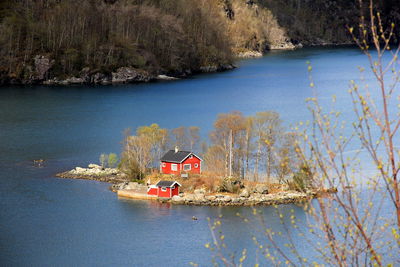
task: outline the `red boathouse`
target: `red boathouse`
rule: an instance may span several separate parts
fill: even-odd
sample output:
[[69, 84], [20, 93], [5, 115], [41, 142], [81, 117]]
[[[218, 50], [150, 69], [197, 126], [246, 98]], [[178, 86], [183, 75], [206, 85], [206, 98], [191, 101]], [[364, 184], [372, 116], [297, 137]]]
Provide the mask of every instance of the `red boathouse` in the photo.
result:
[[179, 195], [179, 187], [181, 186], [178, 182], [174, 181], [160, 181], [155, 185], [153, 185], [148, 188], [147, 194], [150, 195], [155, 195], [159, 197], [167, 198], [171, 198], [176, 195]]
[[171, 150], [166, 153], [161, 159], [160, 171], [164, 174], [179, 174], [184, 173], [201, 174], [201, 165], [202, 159], [193, 153], [188, 151], [180, 151], [176, 147], [175, 150]]

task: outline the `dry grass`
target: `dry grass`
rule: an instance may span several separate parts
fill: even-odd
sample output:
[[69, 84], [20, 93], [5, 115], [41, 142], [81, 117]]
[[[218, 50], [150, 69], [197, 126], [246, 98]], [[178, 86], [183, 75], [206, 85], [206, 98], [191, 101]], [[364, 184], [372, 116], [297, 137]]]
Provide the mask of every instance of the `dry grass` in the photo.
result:
[[[223, 178], [219, 176], [212, 173], [206, 172], [199, 175], [190, 175], [189, 178], [182, 178], [178, 176], [166, 174], [162, 174], [154, 172], [146, 177], [145, 182], [150, 181], [151, 184], [156, 184], [159, 180], [175, 181], [179, 182], [182, 186], [180, 191], [190, 193], [197, 189], [204, 189], [208, 193], [216, 193], [219, 186], [221, 185]], [[276, 193], [280, 192], [285, 191], [282, 184], [274, 183], [265, 183], [243, 180], [246, 189], [252, 192], [258, 184], [263, 184], [267, 185], [269, 189], [269, 193]], [[231, 193], [223, 193], [229, 195], [236, 195]]]
[[187, 192], [192, 192], [197, 189], [203, 189], [207, 192], [215, 192], [220, 184], [221, 182], [221, 178], [217, 176], [210, 173], [204, 173], [200, 175], [189, 175], [189, 178], [183, 178], [179, 176], [164, 174], [157, 173], [153, 173], [145, 177], [147, 178], [144, 180], [148, 183], [149, 179], [151, 184], [154, 184], [161, 180], [174, 181], [179, 182], [182, 186], [180, 191]]

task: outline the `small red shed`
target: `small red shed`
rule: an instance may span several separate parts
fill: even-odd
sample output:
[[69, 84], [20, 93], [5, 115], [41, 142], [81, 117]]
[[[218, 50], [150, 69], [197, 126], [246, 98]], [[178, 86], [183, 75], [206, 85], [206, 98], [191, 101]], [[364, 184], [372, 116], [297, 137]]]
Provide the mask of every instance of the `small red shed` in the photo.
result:
[[186, 173], [201, 174], [201, 165], [202, 159], [196, 155], [192, 152], [186, 151], [179, 151], [176, 147], [175, 150], [171, 150], [166, 153], [161, 159], [160, 171], [164, 174], [175, 174]]
[[159, 197], [167, 198], [171, 198], [176, 195], [179, 195], [179, 188], [181, 185], [176, 181], [160, 181], [155, 185], [151, 185], [148, 189], [147, 194], [150, 195], [155, 195]]

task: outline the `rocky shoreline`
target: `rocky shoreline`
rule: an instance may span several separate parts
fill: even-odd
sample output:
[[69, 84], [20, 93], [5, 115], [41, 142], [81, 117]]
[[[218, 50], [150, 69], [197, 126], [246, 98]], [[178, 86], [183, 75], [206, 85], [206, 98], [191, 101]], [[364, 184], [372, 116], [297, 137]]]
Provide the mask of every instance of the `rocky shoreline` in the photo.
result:
[[244, 206], [267, 205], [275, 205], [286, 204], [301, 203], [309, 200], [315, 197], [316, 195], [312, 194], [296, 192], [297, 191], [287, 191], [278, 193], [270, 194], [265, 194], [253, 193], [248, 196], [233, 195], [217, 194], [210, 195], [198, 193], [188, 194], [184, 194], [180, 196], [175, 196], [171, 199], [171, 203], [176, 204], [193, 205], [200, 206], [198, 205], [215, 206]]
[[[144, 83], [165, 80], [163, 81], [175, 80], [188, 77], [198, 73], [209, 73], [220, 72], [235, 69], [236, 65], [232, 63], [203, 66], [197, 69], [189, 69], [173, 73], [152, 72], [132, 67], [121, 67], [111, 72], [107, 72], [86, 67], [81, 70], [77, 75], [61, 78], [52, 74], [52, 69], [55, 65], [55, 61], [51, 59], [46, 55], [35, 55], [32, 66], [26, 66], [25, 71], [24, 79], [19, 79], [12, 77], [5, 76], [0, 74], [0, 85], [49, 85], [53, 86], [84, 85], [116, 85], [121, 84]], [[304, 46], [300, 43], [294, 44], [290, 41], [275, 45], [270, 45], [266, 47], [266, 51], [287, 50], [291, 50], [300, 49], [304, 47], [325, 46], [331, 46], [352, 45], [352, 42], [344, 43], [330, 43], [320, 39], [317, 43], [310, 43]], [[237, 59], [246, 58], [258, 58], [263, 57], [265, 53], [253, 50], [236, 52], [235, 56]]]
[[197, 73], [207, 73], [227, 71], [237, 67], [233, 64], [219, 64], [200, 67], [198, 70], [193, 70], [189, 69], [179, 72], [172, 73], [152, 72], [132, 67], [121, 67], [113, 71], [109, 72], [98, 70], [94, 70], [87, 67], [82, 69], [77, 75], [64, 78], [61, 78], [52, 74], [52, 69], [56, 63], [45, 55], [36, 55], [32, 66], [26, 66], [26, 74], [24, 79], [19, 79], [0, 75], [0, 85], [54, 85], [58, 86], [77, 85], [114, 85], [121, 84], [144, 83], [164, 80], [175, 80], [187, 77]]
[[[252, 189], [244, 187], [237, 194], [229, 193], [221, 193], [207, 192], [203, 189], [197, 189], [192, 192], [182, 192], [177, 196], [175, 196], [170, 199], [159, 198], [155, 201], [166, 202], [179, 205], [212, 206], [243, 206], [266, 205], [274, 205], [305, 202], [320, 196], [325, 193], [331, 193], [335, 191], [323, 190], [309, 190], [305, 192], [300, 192], [287, 189], [283, 191], [275, 193], [270, 193], [266, 184], [259, 184]], [[124, 197], [129, 197], [129, 191], [136, 197], [131, 197], [137, 199], [138, 195], [142, 194], [144, 199], [149, 199], [145, 197], [147, 193], [147, 186], [136, 182], [129, 182], [127, 177], [117, 169], [111, 168], [104, 168], [95, 164], [89, 164], [88, 168], [75, 167], [75, 169], [57, 174], [55, 175], [60, 178], [94, 180], [104, 182], [111, 183], [110, 190], [114, 192], [127, 192]]]
[[[170, 199], [162, 198], [154, 199], [157, 201], [170, 203], [180, 205], [207, 206], [244, 206], [267, 205], [274, 205], [300, 203], [308, 201], [319, 196], [321, 192], [314, 190], [304, 192], [300, 192], [289, 190], [276, 193], [269, 193], [265, 185], [261, 185], [253, 190], [249, 190], [245, 188], [238, 194], [228, 193], [210, 193], [203, 189], [197, 189], [192, 193], [181, 192], [178, 196], [174, 196]], [[112, 185], [110, 189], [120, 195], [120, 191], [125, 199], [126, 198], [140, 199], [142, 194], [142, 199], [146, 199], [147, 186], [132, 182], [123, 183]]]

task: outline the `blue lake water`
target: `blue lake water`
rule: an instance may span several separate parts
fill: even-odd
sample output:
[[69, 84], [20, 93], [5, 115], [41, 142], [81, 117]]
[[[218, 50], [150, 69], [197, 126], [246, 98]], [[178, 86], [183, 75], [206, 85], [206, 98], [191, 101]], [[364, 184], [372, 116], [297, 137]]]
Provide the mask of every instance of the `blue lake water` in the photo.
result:
[[[187, 266], [192, 261], [204, 266], [211, 265], [211, 255], [203, 245], [212, 240], [206, 219], [222, 215], [223, 228], [233, 251], [240, 252], [245, 247], [249, 248], [249, 256], [254, 255], [251, 238], [253, 230], [243, 224], [235, 213], [252, 213], [250, 208], [231, 208], [174, 206], [152, 202], [123, 200], [108, 190], [108, 184], [90, 181], [57, 179], [55, 173], [97, 161], [101, 153], [120, 152], [123, 129], [158, 123], [162, 127], [199, 126], [205, 139], [217, 114], [238, 110], [247, 115], [266, 110], [278, 111], [286, 125], [311, 118], [304, 100], [313, 95], [309, 84], [306, 61], [312, 61], [314, 78], [321, 101], [329, 101], [331, 95], [335, 93], [345, 112], [349, 112], [347, 94], [349, 80], [359, 78], [358, 66], [366, 66], [367, 61], [356, 48], [313, 48], [294, 51], [268, 53], [264, 58], [238, 61], [238, 69], [228, 72], [199, 75], [185, 80], [135, 85], [86, 87], [80, 86], [58, 87], [0, 87], [0, 263], [4, 266]], [[279, 229], [279, 220], [271, 207], [263, 207], [264, 213], [269, 226]], [[304, 216], [301, 208], [294, 205], [281, 206], [284, 211], [294, 209], [299, 218]], [[47, 159], [45, 168], [32, 167], [32, 159]], [[197, 221], [192, 221], [192, 216], [198, 217]]]

